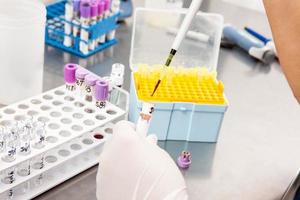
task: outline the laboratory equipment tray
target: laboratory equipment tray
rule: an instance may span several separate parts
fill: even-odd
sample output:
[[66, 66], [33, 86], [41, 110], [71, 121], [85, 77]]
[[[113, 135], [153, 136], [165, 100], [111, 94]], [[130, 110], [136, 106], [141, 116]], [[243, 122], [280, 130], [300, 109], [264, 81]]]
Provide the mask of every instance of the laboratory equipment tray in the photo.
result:
[[[118, 95], [119, 99], [115, 105], [109, 101], [104, 109], [98, 109], [94, 103], [84, 100], [75, 92], [66, 91], [65, 86], [61, 86], [36, 96], [0, 109], [0, 124], [3, 125], [12, 120], [18, 120], [27, 115], [31, 115], [36, 120], [45, 122], [47, 134], [46, 139], [45, 146], [40, 149], [31, 148], [31, 153], [25, 156], [17, 154], [16, 159], [11, 162], [6, 162], [0, 158], [0, 174], [2, 174], [7, 170], [13, 169], [15, 176], [15, 180], [9, 184], [0, 181], [0, 197], [6, 196], [9, 192], [13, 192], [13, 199], [29, 199], [47, 190], [96, 164], [97, 160], [94, 154], [89, 158], [89, 161], [83, 161], [77, 165], [72, 165], [72, 168], [62, 175], [54, 169], [64, 165], [77, 157], [79, 158], [86, 152], [90, 152], [95, 150], [103, 144], [110, 136], [105, 132], [111, 132], [111, 126], [106, 125], [127, 117], [129, 94], [125, 90], [113, 86], [112, 91], [118, 91]], [[37, 169], [31, 167], [31, 171], [29, 175], [25, 176], [19, 176], [16, 172], [16, 168], [22, 163], [26, 161], [31, 161], [42, 154], [45, 161], [44, 167]], [[50, 171], [54, 174], [51, 180], [47, 180], [40, 186], [34, 187], [27, 190], [19, 195], [19, 187], [24, 188], [24, 184], [34, 185], [34, 181], [38, 177], [46, 176]], [[101, 136], [94, 136], [94, 129], [101, 131]], [[103, 129], [98, 129], [98, 127], [106, 127]], [[55, 156], [57, 161], [52, 161]], [[0, 153], [0, 157], [2, 157], [3, 153]]]
[[[84, 28], [79, 25], [75, 24], [71, 21], [66, 20], [64, 16], [65, 14], [65, 6], [66, 0], [62, 0], [55, 3], [51, 4], [46, 7], [47, 11], [47, 18], [45, 36], [45, 42], [49, 45], [63, 50], [79, 57], [86, 58], [109, 47], [118, 43], [117, 39], [106, 40], [106, 42], [102, 44], [97, 46], [94, 50], [89, 50], [89, 54], [84, 54], [80, 51], [79, 46], [80, 42], [85, 42], [83, 43], [89, 44], [95, 39], [102, 35], [114, 30], [118, 28], [117, 20], [118, 20], [119, 13], [115, 14], [104, 19], [100, 21], [93, 25], [91, 25], [87, 28]], [[85, 29], [89, 34], [90, 40], [89, 38], [88, 42], [81, 40], [79, 36], [74, 37], [72, 34], [65, 34], [64, 27], [64, 23], [69, 23], [72, 27], [76, 25], [79, 29]], [[73, 44], [71, 47], [68, 47], [63, 44], [65, 35], [72, 38]]]

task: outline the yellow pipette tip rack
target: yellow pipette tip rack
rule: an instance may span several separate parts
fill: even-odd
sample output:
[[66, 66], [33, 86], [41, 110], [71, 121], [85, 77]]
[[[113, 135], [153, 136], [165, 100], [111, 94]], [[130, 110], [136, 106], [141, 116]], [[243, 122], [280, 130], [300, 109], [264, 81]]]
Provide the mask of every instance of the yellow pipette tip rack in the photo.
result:
[[[217, 80], [215, 72], [209, 72], [206, 68], [202, 67], [187, 68], [181, 67], [166, 67], [162, 65], [155, 65], [151, 67], [145, 64], [139, 64], [136, 72], [133, 73], [138, 98], [143, 101], [158, 102], [187, 102], [201, 104], [225, 105], [226, 101], [224, 95], [224, 86], [222, 82]], [[157, 90], [153, 96], [151, 95], [156, 84], [160, 78], [161, 82]]]

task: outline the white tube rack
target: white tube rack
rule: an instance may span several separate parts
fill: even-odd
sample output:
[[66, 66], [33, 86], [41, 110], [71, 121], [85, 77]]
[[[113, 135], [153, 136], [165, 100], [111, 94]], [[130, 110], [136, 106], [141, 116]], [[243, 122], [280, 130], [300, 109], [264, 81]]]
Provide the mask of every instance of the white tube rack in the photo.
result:
[[[32, 115], [35, 120], [45, 121], [47, 134], [45, 147], [41, 149], [37, 149], [31, 148], [31, 153], [25, 156], [21, 155], [17, 155], [16, 159], [12, 162], [6, 162], [0, 159], [0, 174], [11, 167], [15, 168], [23, 162], [32, 160], [36, 156], [43, 155], [45, 166], [41, 169], [35, 169], [31, 167], [30, 175], [24, 176], [20, 176], [15, 171], [15, 181], [10, 184], [6, 184], [0, 181], [0, 199], [21, 199], [30, 199], [46, 191], [85, 170], [96, 164], [102, 147], [105, 141], [110, 137], [109, 135], [112, 131], [112, 122], [126, 118], [128, 111], [128, 102], [129, 96], [127, 92], [121, 88], [113, 87], [113, 90], [116, 90], [125, 97], [123, 101], [118, 101], [118, 106], [108, 102], [104, 110], [96, 107], [94, 102], [85, 101], [74, 92], [70, 92], [65, 89], [65, 85], [12, 105], [0, 109], [0, 124], [4, 124], [9, 120], [18, 120], [27, 115]], [[40, 185], [36, 185], [35, 181], [38, 176], [42, 176], [43, 183]], [[101, 133], [98, 137], [94, 137], [95, 130]], [[9, 191], [13, 193], [12, 197], [8, 198]], [[60, 170], [70, 168], [62, 173]], [[29, 187], [22, 192], [27, 186]], [[3, 153], [0, 153], [1, 158]]]

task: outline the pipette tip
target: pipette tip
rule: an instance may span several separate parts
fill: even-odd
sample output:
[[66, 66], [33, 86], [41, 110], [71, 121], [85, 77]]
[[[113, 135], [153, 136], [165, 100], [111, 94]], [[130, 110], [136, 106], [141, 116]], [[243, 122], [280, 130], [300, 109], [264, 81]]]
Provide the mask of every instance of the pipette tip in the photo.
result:
[[153, 91], [151, 95], [152, 97], [154, 95], [157, 89], [160, 84], [161, 80], [157, 80], [159, 81], [157, 82]]

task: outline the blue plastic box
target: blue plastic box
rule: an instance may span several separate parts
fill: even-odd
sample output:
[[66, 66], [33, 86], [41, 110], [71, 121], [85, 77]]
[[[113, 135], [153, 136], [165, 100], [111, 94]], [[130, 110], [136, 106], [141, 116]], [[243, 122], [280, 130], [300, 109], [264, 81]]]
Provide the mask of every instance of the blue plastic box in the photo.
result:
[[[89, 44], [93, 40], [100, 36], [118, 28], [117, 22], [119, 14], [116, 14], [105, 19], [93, 25], [88, 28], [83, 28], [86, 30], [89, 32], [89, 36], [90, 38], [88, 42], [81, 40], [80, 37], [75, 37], [71, 34], [66, 36], [72, 37], [73, 42], [73, 46], [69, 47], [64, 46], [63, 42], [65, 34], [64, 29], [64, 23], [67, 22], [73, 26], [77, 26], [82, 29], [79, 25], [75, 24], [70, 21], [65, 20], [64, 16], [65, 14], [65, 6], [66, 0], [63, 0], [50, 5], [46, 6], [47, 12], [47, 19], [45, 35], [45, 40], [46, 44], [47, 44], [65, 51], [78, 56], [84, 58], [88, 57], [100, 51], [113, 45], [117, 44], [117, 39], [113, 39], [106, 42], [98, 46], [92, 51], [87, 54], [83, 54], [79, 49], [79, 44], [81, 41]], [[55, 27], [49, 25], [49, 20], [55, 20]]]
[[[157, 135], [159, 140], [182, 140], [198, 142], [217, 142], [224, 115], [228, 106], [227, 99], [225, 105], [210, 105], [187, 103], [159, 103], [155, 102], [155, 109], [150, 126], [149, 133], [153, 133]], [[133, 30], [133, 34], [130, 59], [130, 66], [132, 71], [136, 70], [136, 64], [143, 63], [151, 65], [164, 62], [175, 36], [169, 33], [167, 26], [178, 27], [184, 16], [187, 11], [175, 11], [159, 10], [139, 8], [135, 13], [135, 20]], [[216, 70], [223, 24], [223, 20], [222, 16], [215, 14], [198, 13], [191, 26], [190, 30], [205, 34], [197, 41], [187, 38], [183, 42], [179, 50], [172, 63], [173, 66], [186, 66], [190, 67], [201, 66], [209, 66], [209, 70]], [[131, 78], [130, 97], [129, 120], [133, 122], [137, 121], [142, 105], [137, 96], [133, 80]]]

